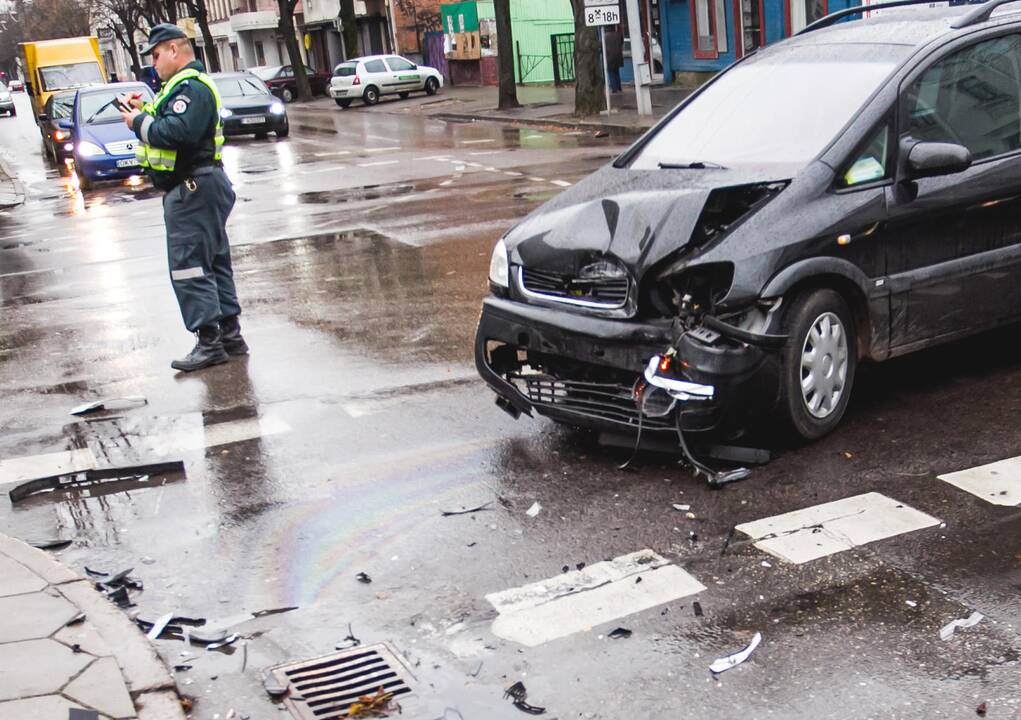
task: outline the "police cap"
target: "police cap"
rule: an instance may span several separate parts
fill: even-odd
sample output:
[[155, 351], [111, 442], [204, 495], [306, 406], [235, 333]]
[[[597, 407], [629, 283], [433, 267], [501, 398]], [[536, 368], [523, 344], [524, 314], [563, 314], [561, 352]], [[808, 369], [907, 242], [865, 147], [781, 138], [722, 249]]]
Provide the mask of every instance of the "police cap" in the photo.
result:
[[179, 27], [175, 25], [167, 23], [161, 23], [153, 27], [150, 31], [148, 39], [148, 43], [141, 51], [142, 56], [150, 54], [157, 45], [168, 40], [181, 39], [187, 38], [186, 33]]

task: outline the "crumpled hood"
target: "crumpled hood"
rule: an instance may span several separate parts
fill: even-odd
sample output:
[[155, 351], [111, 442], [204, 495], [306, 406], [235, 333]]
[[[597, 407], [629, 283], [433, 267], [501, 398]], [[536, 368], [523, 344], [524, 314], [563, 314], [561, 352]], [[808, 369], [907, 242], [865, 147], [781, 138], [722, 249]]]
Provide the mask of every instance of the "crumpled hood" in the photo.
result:
[[616, 258], [624, 264], [634, 277], [640, 279], [649, 268], [688, 243], [707, 199], [714, 189], [771, 180], [769, 172], [740, 172], [729, 170], [658, 171], [619, 169], [607, 166], [539, 208], [508, 233], [506, 239], [512, 262], [553, 272], [573, 275], [586, 265], [606, 255]]

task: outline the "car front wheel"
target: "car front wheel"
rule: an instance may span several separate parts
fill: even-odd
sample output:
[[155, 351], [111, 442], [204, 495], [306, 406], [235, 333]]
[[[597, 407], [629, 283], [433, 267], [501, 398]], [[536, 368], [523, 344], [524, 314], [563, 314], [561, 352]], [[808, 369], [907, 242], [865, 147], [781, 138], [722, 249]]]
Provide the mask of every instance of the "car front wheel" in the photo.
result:
[[379, 101], [379, 90], [374, 86], [369, 86], [365, 88], [363, 95], [363, 100], [364, 104], [369, 106], [377, 104]]
[[289, 103], [293, 102], [294, 98], [294, 93], [288, 88], [284, 88], [282, 92], [282, 98], [285, 103]]
[[802, 293], [796, 297], [784, 316], [784, 330], [790, 337], [781, 359], [781, 408], [792, 431], [805, 440], [815, 440], [831, 432], [840, 422], [846, 410], [852, 390], [857, 361], [857, 341], [853, 318], [846, 302], [840, 294], [831, 289], [824, 288]]
[[434, 76], [427, 79], [425, 86], [425, 92], [431, 96], [436, 94], [440, 85]]

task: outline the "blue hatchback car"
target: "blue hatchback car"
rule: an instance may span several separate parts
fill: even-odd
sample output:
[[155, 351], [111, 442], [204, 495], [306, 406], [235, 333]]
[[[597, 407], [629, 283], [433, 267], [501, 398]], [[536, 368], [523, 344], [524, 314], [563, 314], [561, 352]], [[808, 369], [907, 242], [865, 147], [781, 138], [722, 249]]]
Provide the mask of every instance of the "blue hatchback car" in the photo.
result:
[[116, 100], [119, 95], [138, 94], [146, 103], [153, 99], [153, 93], [146, 84], [136, 83], [116, 83], [82, 88], [77, 92], [72, 117], [72, 134], [74, 165], [80, 188], [84, 191], [90, 189], [96, 182], [121, 179], [140, 174], [141, 170], [135, 157], [135, 147], [140, 142], [129, 128], [123, 123]]

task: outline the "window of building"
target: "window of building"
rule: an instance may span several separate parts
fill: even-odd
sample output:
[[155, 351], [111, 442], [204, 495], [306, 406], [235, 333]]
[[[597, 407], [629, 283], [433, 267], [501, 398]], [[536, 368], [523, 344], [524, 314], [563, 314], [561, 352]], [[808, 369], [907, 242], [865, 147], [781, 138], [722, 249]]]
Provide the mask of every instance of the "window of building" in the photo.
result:
[[717, 12], [716, 5], [722, 0], [692, 0], [693, 54], [696, 59], [716, 59], [719, 53], [717, 39]]
[[787, 28], [789, 36], [795, 34], [812, 23], [828, 15], [828, 0], [787, 0]]
[[255, 41], [254, 45], [255, 49], [256, 59], [256, 64], [261, 66], [266, 64], [264, 47], [262, 41]]

